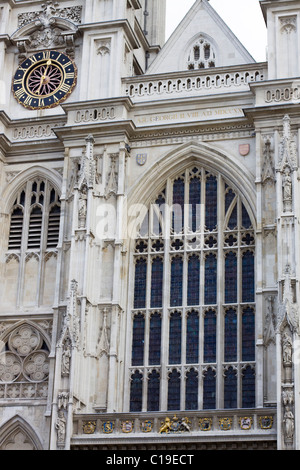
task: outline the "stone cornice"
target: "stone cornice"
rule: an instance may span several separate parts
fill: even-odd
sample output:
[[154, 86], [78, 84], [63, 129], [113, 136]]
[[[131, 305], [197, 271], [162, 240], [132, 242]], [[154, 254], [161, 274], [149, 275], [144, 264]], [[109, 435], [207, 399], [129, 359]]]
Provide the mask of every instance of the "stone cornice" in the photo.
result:
[[127, 19], [122, 19], [118, 20], [112, 21], [94, 23], [90, 23], [82, 24], [78, 26], [78, 30], [82, 32], [89, 31], [93, 31], [101, 29], [101, 32], [108, 30], [114, 30], [122, 28], [126, 34], [127, 38], [128, 38], [133, 49], [137, 49], [141, 47], [139, 40], [136, 35]]

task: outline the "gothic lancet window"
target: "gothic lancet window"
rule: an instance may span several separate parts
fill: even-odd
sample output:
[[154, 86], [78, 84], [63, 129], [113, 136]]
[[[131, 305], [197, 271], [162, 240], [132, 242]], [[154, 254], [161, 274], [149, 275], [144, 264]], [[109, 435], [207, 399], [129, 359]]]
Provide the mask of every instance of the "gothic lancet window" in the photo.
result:
[[201, 36], [193, 45], [189, 52], [188, 57], [188, 69], [191, 70], [201, 69], [208, 68], [212, 68], [216, 66], [216, 53], [214, 48], [212, 44], [208, 40]]
[[138, 411], [166, 411], [226, 408], [255, 408], [255, 240], [254, 227], [244, 201], [238, 191], [219, 174], [215, 174], [204, 168], [194, 166], [169, 180], [159, 195], [155, 197], [136, 240], [133, 256], [133, 285], [134, 289], [132, 303], [129, 376], [129, 409]]
[[[7, 266], [11, 259], [17, 260], [19, 267], [15, 275], [16, 279], [14, 296], [18, 305], [30, 306], [49, 305], [53, 302], [54, 288], [54, 276], [59, 238], [60, 222], [60, 204], [58, 192], [47, 179], [35, 178], [27, 181], [16, 196], [11, 212], [8, 243], [7, 260]], [[7, 303], [11, 296], [7, 295]], [[45, 281], [50, 276], [51, 280]]]

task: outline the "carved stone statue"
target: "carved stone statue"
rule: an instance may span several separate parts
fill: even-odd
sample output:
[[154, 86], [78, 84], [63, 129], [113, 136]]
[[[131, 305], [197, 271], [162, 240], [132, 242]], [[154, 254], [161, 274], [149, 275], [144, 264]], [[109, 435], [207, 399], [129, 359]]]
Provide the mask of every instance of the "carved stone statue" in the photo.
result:
[[57, 445], [60, 447], [65, 445], [66, 427], [66, 419], [63, 411], [59, 411], [55, 426], [55, 427], [57, 431]]
[[61, 368], [61, 372], [63, 376], [68, 376], [70, 373], [70, 368], [71, 348], [71, 342], [69, 338], [67, 338], [63, 345], [62, 360]]
[[285, 333], [282, 340], [283, 356], [283, 361], [285, 365], [290, 365], [292, 362], [292, 342], [290, 336], [286, 333]]
[[292, 183], [291, 172], [290, 167], [286, 166], [284, 171], [283, 180], [283, 206], [284, 212], [288, 212], [292, 211]]
[[286, 407], [283, 420], [284, 425], [284, 429], [285, 439], [288, 441], [292, 441], [294, 436], [294, 416], [289, 406], [286, 406]]
[[87, 190], [86, 186], [83, 186], [80, 192], [79, 197], [78, 219], [79, 221], [79, 228], [84, 228], [86, 223], [87, 207]]

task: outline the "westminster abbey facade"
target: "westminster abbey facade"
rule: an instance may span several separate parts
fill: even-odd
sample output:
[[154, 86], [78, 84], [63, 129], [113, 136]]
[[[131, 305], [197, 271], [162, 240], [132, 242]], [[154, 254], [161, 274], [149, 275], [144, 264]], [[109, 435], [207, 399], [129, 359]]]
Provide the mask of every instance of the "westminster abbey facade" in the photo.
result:
[[166, 0], [1, 0], [0, 5], [0, 450], [258, 449], [300, 450], [300, 345], [299, 156], [300, 134], [300, 0], [258, 0], [268, 31], [267, 62], [257, 63], [206, 0], [197, 1], [165, 44]]

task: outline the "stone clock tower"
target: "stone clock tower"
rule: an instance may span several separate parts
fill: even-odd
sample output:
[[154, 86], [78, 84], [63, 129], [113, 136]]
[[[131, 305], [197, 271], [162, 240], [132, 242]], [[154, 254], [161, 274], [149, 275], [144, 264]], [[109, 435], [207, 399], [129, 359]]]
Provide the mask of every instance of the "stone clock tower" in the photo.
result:
[[0, 2], [0, 450], [141, 450], [270, 449], [299, 450], [299, 414], [299, 222], [300, 36], [300, 0], [259, 1], [268, 33], [268, 51], [265, 63], [257, 63], [207, 0], [197, 0], [165, 44], [166, 0], [9, 0]]

